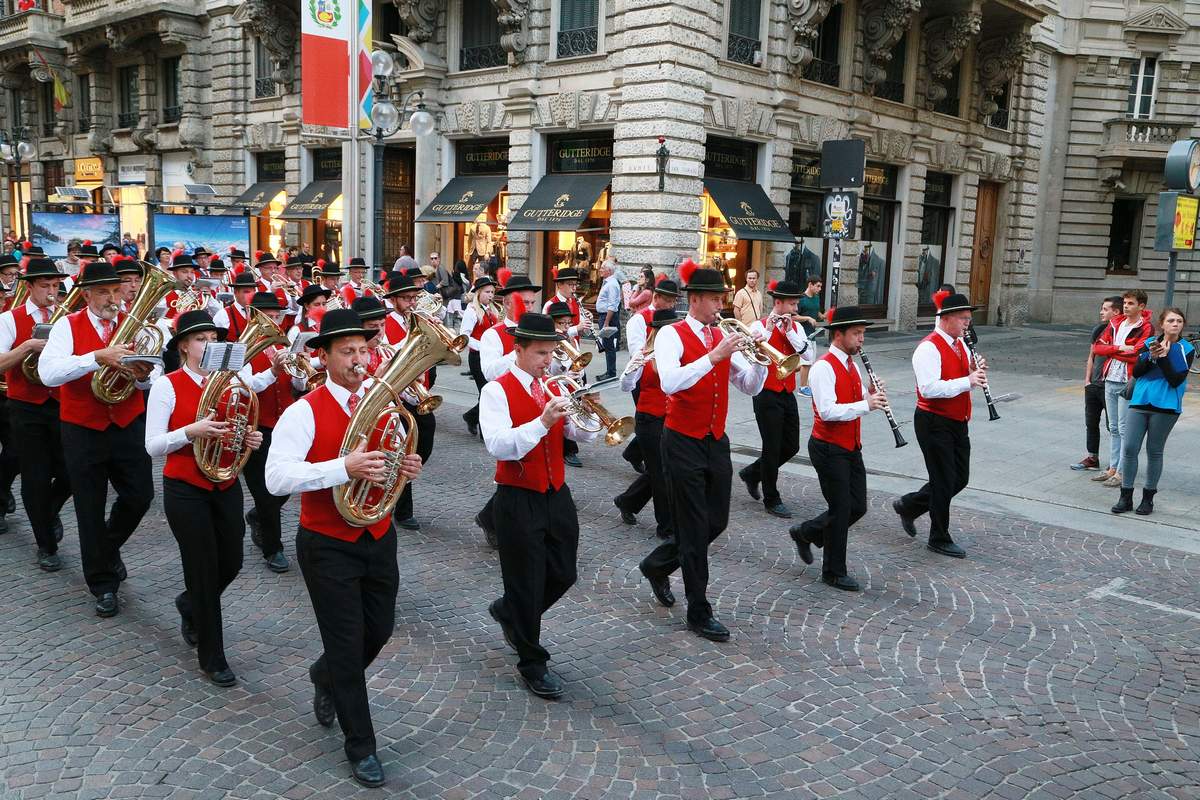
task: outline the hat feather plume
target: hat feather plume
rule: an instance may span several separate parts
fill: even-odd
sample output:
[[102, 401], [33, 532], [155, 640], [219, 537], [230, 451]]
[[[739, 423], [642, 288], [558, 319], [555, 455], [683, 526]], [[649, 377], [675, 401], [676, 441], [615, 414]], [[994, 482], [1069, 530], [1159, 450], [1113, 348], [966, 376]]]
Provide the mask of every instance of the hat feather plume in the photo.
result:
[[84, 246], [92, 246], [93, 242], [89, 239], [84, 239], [81, 244]]
[[826, 319], [827, 323], [832, 323], [836, 321], [836, 316], [837, 306], [831, 306], [828, 310], [826, 314]]
[[659, 274], [655, 280], [655, 286], [661, 285], [664, 281], [668, 279], [666, 274]]
[[326, 260], [322, 258], [323, 259], [318, 259], [316, 262], [316, 266], [319, 268], [324, 268], [326, 265]]
[[497, 277], [501, 287], [505, 287], [512, 276], [512, 271], [508, 268], [502, 268], [497, 271]]
[[680, 263], [678, 267], [678, 273], [682, 283], [685, 285], [690, 284], [692, 276], [699, 268], [698, 264], [689, 258]]
[[255, 260], [258, 261], [262, 260], [265, 254], [263, 250], [255, 250]]
[[180, 258], [184, 253], [183, 249], [176, 249], [171, 252], [172, 259]]
[[551, 271], [552, 280], [557, 280], [559, 272], [558, 268], [554, 266]]
[[27, 250], [32, 248], [33, 246], [32, 242], [27, 240], [21, 243], [20, 250]]
[[944, 290], [939, 290], [932, 295], [932, 300], [936, 309], [940, 311], [945, 301], [951, 294], [951, 292]]
[[327, 310], [324, 306], [320, 307], [314, 307], [306, 312], [309, 320], [314, 323], [318, 323], [321, 321]]
[[230, 245], [228, 248], [228, 252], [231, 253], [231, 254], [237, 250], [237, 247], [234, 245]]
[[780, 281], [776, 280], [771, 280], [768, 285], [768, 291], [775, 291]]
[[522, 317], [526, 312], [527, 308], [525, 303], [519, 293], [513, 293], [512, 297], [513, 313], [513, 318], [515, 322], [519, 323]]

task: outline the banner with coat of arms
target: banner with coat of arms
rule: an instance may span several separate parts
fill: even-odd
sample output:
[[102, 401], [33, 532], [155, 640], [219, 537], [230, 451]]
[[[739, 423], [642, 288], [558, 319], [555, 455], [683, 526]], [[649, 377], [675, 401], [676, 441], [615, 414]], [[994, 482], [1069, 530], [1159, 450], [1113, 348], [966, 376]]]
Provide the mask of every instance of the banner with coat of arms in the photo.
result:
[[355, 36], [358, 0], [301, 0], [302, 31], [301, 52], [302, 96], [302, 124], [344, 130], [350, 128], [350, 89], [351, 43]]

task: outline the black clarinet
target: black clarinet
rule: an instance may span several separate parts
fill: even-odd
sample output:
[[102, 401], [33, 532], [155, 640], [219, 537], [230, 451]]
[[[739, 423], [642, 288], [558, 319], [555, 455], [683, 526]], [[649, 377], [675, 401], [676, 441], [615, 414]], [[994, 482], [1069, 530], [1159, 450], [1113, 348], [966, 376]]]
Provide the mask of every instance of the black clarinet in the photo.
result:
[[[986, 382], [982, 387], [986, 402], [989, 414], [989, 420], [994, 421], [1000, 418], [995, 406], [995, 402], [989, 386]], [[978, 360], [976, 352], [970, 343], [967, 343], [964, 337], [964, 344], [970, 359], [972, 368], [977, 368]]]
[[[896, 449], [905, 446], [907, 443], [903, 437], [899, 426], [889, 405], [882, 408], [894, 436]], [[873, 370], [869, 359], [864, 350], [860, 348], [858, 354], [861, 358], [869, 380], [878, 390], [882, 385]]]

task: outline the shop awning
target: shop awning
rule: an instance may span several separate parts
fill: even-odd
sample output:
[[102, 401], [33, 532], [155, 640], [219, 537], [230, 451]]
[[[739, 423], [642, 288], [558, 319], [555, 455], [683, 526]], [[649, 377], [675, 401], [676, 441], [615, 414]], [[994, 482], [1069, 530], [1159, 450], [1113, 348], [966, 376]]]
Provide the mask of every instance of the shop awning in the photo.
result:
[[552, 174], [542, 178], [527, 198], [521, 208], [513, 214], [508, 226], [509, 230], [576, 230], [583, 224], [594, 204], [611, 182], [611, 174]]
[[423, 223], [430, 222], [471, 222], [484, 212], [508, 182], [507, 176], [463, 176], [452, 178], [435, 198], [414, 221]]
[[341, 181], [314, 181], [303, 188], [293, 201], [286, 206], [280, 215], [280, 219], [316, 219], [322, 217], [328, 209], [342, 194]]
[[789, 228], [763, 190], [757, 183], [711, 178], [705, 178], [703, 184], [738, 239], [789, 242], [793, 241], [794, 237]]
[[283, 182], [264, 181], [255, 183], [238, 196], [230, 206], [230, 210], [238, 212], [245, 210], [254, 216], [262, 213], [276, 196], [286, 188]]

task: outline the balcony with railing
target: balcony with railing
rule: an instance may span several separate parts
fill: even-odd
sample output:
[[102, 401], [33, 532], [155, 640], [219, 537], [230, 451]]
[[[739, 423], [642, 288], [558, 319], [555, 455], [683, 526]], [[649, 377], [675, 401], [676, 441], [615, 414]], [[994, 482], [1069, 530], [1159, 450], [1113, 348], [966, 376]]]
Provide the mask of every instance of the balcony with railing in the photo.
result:
[[727, 59], [732, 62], [754, 66], [759, 66], [761, 62], [761, 44], [760, 40], [731, 33], [728, 36]]
[[276, 96], [277, 92], [277, 83], [271, 78], [255, 78], [255, 99], [268, 98]]
[[162, 124], [169, 124], [178, 123], [181, 118], [182, 107], [177, 105], [175, 106], [170, 106], [162, 108]]
[[505, 51], [499, 43], [460, 48], [459, 69], [463, 71], [483, 69], [505, 66], [507, 62], [507, 56]]
[[42, 10], [45, 0], [39, 0], [34, 9], [26, 11], [16, 10], [15, 0], [0, 0], [0, 52], [17, 48], [26, 49], [32, 46], [59, 50], [62, 46], [58, 36], [64, 22], [64, 17]]
[[117, 127], [121, 129], [129, 128], [133, 128], [137, 126], [140, 119], [140, 112], [134, 111], [130, 112], [119, 112], [117, 115]]
[[802, 77], [807, 80], [835, 87], [840, 85], [840, 67], [839, 63], [818, 58], [814, 58], [803, 68]]
[[1105, 136], [1098, 153], [1101, 157], [1118, 158], [1164, 159], [1171, 144], [1179, 139], [1189, 137], [1193, 122], [1185, 119], [1141, 119], [1119, 118], [1104, 122]]
[[570, 30], [559, 30], [557, 36], [557, 47], [556, 54], [558, 58], [568, 58], [595, 54], [598, 49], [598, 28], [593, 26]]

